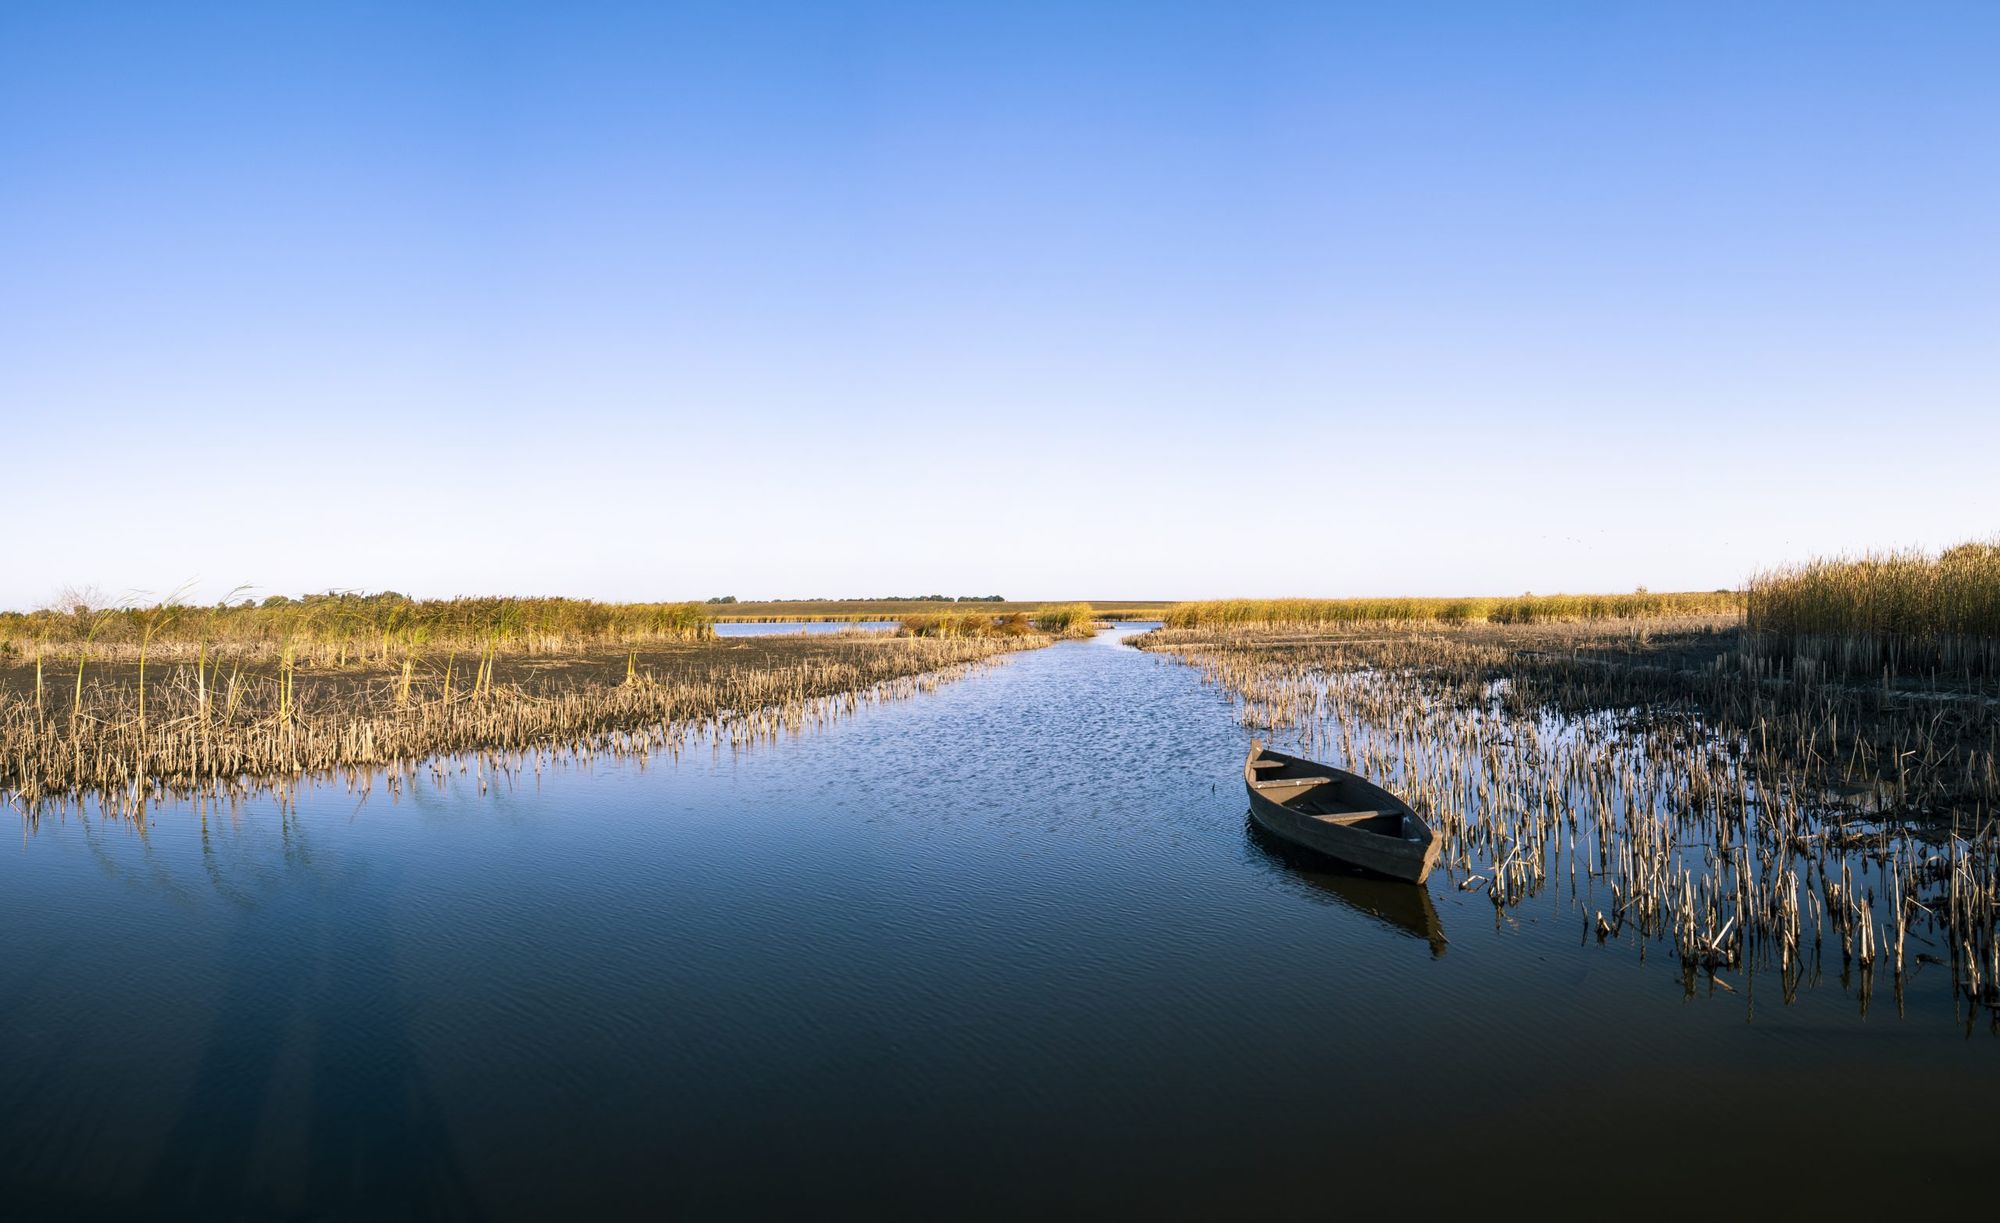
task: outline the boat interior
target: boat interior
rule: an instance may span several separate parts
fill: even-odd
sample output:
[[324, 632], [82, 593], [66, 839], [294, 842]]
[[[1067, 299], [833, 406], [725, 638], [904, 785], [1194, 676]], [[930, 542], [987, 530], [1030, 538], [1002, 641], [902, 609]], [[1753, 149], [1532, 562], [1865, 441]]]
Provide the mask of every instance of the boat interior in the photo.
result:
[[1393, 838], [1410, 839], [1404, 816], [1399, 813], [1375, 811], [1357, 812], [1315, 813], [1295, 803], [1287, 805], [1321, 821]]
[[1389, 837], [1405, 838], [1409, 835], [1403, 813], [1370, 808], [1360, 808], [1359, 796], [1345, 796], [1342, 792], [1351, 788], [1346, 780], [1309, 772], [1309, 766], [1284, 760], [1260, 759], [1250, 765], [1257, 777], [1254, 786], [1260, 794], [1296, 812], [1325, 822]]

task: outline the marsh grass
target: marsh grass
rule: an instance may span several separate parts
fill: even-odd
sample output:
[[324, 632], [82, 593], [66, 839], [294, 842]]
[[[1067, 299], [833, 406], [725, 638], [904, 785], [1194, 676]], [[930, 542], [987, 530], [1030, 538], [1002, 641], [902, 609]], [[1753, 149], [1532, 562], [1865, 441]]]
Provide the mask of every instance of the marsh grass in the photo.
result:
[[1098, 617], [1090, 603], [1075, 602], [1038, 608], [1031, 621], [1039, 631], [1060, 637], [1072, 639], [1087, 638], [1095, 634]]
[[1900, 1006], [1920, 948], [1950, 979], [1966, 1023], [1982, 1013], [2000, 1031], [2000, 835], [2000, 743], [1992, 701], [1967, 694], [1883, 689], [1779, 670], [1744, 648], [1744, 633], [1727, 617], [1708, 622], [1403, 625], [1156, 630], [1136, 643], [1189, 664], [1231, 695], [1243, 725], [1391, 785], [1424, 812], [1445, 839], [1442, 874], [1463, 890], [1485, 892], [1502, 915], [1540, 897], [1567, 902], [1588, 940], [1670, 948], [1689, 994], [1774, 978], [1784, 1001], [1834, 967], [1867, 1009], [1877, 971], [1890, 976]]
[[489, 657], [504, 653], [548, 654], [602, 646], [702, 641], [714, 635], [700, 604], [613, 604], [561, 598], [471, 598], [418, 601], [394, 594], [332, 594], [250, 605], [191, 606], [172, 599], [111, 607], [0, 613], [0, 662], [27, 657], [84, 665], [91, 659], [135, 659], [142, 656], [176, 662], [216, 653], [247, 661], [282, 660], [290, 667], [322, 669], [397, 663], [403, 658], [450, 650]]
[[1096, 615], [1087, 602], [1038, 606], [1033, 612], [1015, 611], [1002, 614], [974, 611], [958, 611], [906, 616], [900, 622], [899, 635], [923, 638], [1005, 638], [1040, 635], [1055, 639], [1077, 639], [1091, 637], [1096, 631]]
[[897, 631], [898, 636], [912, 638], [955, 639], [973, 639], [1023, 635], [1029, 629], [1023, 616], [1004, 617], [985, 612], [942, 612], [931, 614], [908, 615], [902, 618]]
[[[1019, 613], [1032, 616], [1047, 604], [1025, 601], [945, 603], [927, 600], [791, 600], [704, 605], [704, 609], [718, 622], [900, 621], [912, 617], [944, 615], [970, 611], [1001, 617]], [[1170, 604], [1164, 600], [1090, 600], [1097, 619], [1108, 621], [1158, 620]]]
[[2000, 677], [2000, 540], [1965, 543], [1936, 555], [1914, 550], [1817, 560], [1762, 572], [1748, 584], [1746, 622], [1756, 649], [1766, 657], [1786, 658], [1845, 674], [1901, 676], [1936, 671], [1959, 677]]
[[483, 752], [491, 765], [526, 754], [582, 756], [669, 749], [696, 737], [739, 744], [822, 723], [867, 703], [923, 692], [1012, 651], [1048, 643], [1042, 636], [915, 640], [876, 635], [700, 643], [665, 652], [605, 652], [581, 659], [480, 659], [466, 684], [455, 652], [429, 667], [407, 657], [398, 668], [300, 673], [283, 665], [231, 666], [222, 701], [214, 700], [220, 672], [210, 660], [168, 665], [152, 682], [142, 720], [133, 666], [98, 675], [82, 687], [72, 720], [49, 719], [35, 706], [24, 676], [0, 687], [0, 795], [32, 817], [91, 795], [115, 813], [142, 815], [146, 804], [163, 797], [234, 796], [280, 787], [301, 776], [415, 767], [433, 757]]
[[1729, 591], [1666, 593], [1640, 592], [1628, 594], [1527, 595], [1511, 598], [1398, 598], [1217, 600], [1181, 603], [1166, 609], [1161, 618], [1167, 628], [1214, 628], [1255, 625], [1333, 626], [1369, 623], [1505, 623], [1514, 624], [1728, 615], [1742, 611], [1742, 595]]

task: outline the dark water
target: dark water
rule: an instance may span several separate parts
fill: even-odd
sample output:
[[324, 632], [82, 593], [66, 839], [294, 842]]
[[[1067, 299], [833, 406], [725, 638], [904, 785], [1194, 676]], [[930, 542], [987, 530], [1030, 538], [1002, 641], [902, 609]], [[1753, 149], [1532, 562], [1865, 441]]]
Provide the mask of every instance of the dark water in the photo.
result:
[[1853, 993], [1829, 979], [1791, 1005], [1736, 993], [1686, 999], [1670, 955], [1580, 944], [1581, 917], [1554, 903], [1499, 920], [1487, 900], [1436, 880], [1425, 897], [1291, 860], [1249, 833], [1238, 779], [1246, 735], [1193, 673], [1103, 637], [1020, 656], [930, 697], [866, 711], [833, 730], [735, 755], [551, 773], [531, 789], [480, 798], [471, 787], [363, 802], [333, 786], [307, 792], [289, 817], [268, 801], [202, 821], [189, 809], [159, 811], [146, 831], [86, 818], [45, 822], [0, 860], [0, 1214], [9, 1217], [896, 1217], [1318, 1217], [1377, 1203], [1425, 1213], [1586, 1216], [1987, 1202], [2000, 1115], [2000, 1039], [1954, 1020], [1940, 971], [1915, 981], [1903, 1019], [1880, 991], [1864, 1019]]

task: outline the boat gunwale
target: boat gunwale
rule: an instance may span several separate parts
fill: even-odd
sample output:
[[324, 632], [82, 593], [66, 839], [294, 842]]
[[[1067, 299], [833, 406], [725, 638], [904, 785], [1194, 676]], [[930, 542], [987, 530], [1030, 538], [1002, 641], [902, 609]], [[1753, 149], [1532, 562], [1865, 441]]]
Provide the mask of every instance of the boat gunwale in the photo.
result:
[[[1243, 769], [1253, 820], [1280, 838], [1327, 857], [1403, 882], [1421, 884], [1433, 868], [1442, 846], [1434, 828], [1404, 800], [1356, 773], [1266, 748], [1261, 740], [1254, 740]], [[1291, 807], [1293, 801], [1322, 790], [1328, 783], [1359, 790], [1361, 804], [1324, 814]], [[1400, 815], [1417, 835], [1397, 835], [1326, 819], [1322, 816], [1363, 815]], [[1275, 763], [1294, 776], [1259, 779], [1257, 765]], [[1308, 782], [1282, 800], [1265, 789], [1280, 790], [1283, 782]]]

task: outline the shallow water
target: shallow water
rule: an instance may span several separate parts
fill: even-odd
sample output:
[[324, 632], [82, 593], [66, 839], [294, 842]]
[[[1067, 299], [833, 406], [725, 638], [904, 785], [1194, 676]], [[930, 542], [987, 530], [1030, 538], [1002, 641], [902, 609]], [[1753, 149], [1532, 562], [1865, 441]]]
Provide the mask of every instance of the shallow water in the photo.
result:
[[722, 637], [834, 633], [851, 630], [878, 631], [891, 630], [900, 627], [900, 621], [858, 621], [714, 622], [713, 628], [717, 636]]
[[1864, 1018], [1853, 992], [1827, 979], [1788, 1006], [1753, 991], [1685, 999], [1673, 956], [1585, 942], [1569, 904], [1530, 902], [1507, 915], [1439, 879], [1423, 896], [1290, 857], [1249, 830], [1239, 780], [1247, 734], [1192, 670], [1117, 644], [1124, 631], [1021, 655], [929, 697], [866, 709], [829, 730], [741, 752], [553, 771], [513, 792], [478, 796], [470, 780], [390, 799], [308, 787], [290, 815], [269, 799], [202, 819], [188, 806], [158, 809], [145, 829], [76, 816], [42, 821], [0, 863], [0, 1199], [25, 1216], [136, 1213], [278, 1217], [741, 1217], [784, 1212], [888, 1217], [1017, 1217], [1031, 1211], [1206, 1218], [1252, 1213], [1315, 1217], [1376, 1198], [1424, 1210], [1558, 1213], [1979, 1201], [1995, 1136], [2000, 1041], [1955, 1019], [1942, 972], [1916, 975], [1901, 1018], [1881, 989]]

